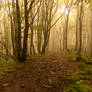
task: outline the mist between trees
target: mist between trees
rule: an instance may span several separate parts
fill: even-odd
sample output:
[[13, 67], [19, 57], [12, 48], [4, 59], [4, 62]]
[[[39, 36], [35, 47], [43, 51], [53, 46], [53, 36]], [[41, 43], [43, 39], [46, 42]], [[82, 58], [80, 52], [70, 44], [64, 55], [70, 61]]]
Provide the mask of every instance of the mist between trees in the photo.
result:
[[92, 10], [92, 1], [90, 0], [0, 0], [0, 56], [2, 57], [6, 56], [6, 59], [11, 58], [16, 59], [20, 61], [24, 61], [28, 55], [29, 56], [36, 54], [43, 54], [52, 52], [56, 52], [64, 50], [70, 51], [72, 49], [76, 51], [79, 57], [80, 57], [82, 52], [86, 53], [87, 55], [92, 56]]

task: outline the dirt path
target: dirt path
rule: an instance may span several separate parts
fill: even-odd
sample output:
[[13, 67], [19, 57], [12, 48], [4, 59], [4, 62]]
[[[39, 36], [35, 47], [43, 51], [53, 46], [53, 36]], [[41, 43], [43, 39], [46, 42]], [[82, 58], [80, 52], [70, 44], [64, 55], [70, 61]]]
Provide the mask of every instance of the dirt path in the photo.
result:
[[8, 74], [0, 83], [0, 92], [63, 92], [64, 88], [66, 88], [68, 86], [69, 82], [67, 78], [67, 76], [70, 74], [68, 73], [71, 69], [76, 68], [76, 64], [72, 61], [71, 62], [68, 58], [60, 56], [61, 55], [55, 54], [53, 55], [44, 56], [36, 60], [32, 61], [28, 61], [24, 64], [25, 66], [24, 68], [12, 73]]

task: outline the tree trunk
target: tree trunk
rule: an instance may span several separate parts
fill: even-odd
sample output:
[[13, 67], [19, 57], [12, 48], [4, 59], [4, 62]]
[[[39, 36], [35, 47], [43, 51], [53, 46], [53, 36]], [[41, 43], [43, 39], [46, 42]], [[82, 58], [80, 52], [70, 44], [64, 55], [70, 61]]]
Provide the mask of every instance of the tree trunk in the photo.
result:
[[67, 50], [67, 42], [68, 38], [67, 40], [68, 32], [68, 28], [69, 16], [69, 11], [68, 14], [66, 17], [66, 22], [65, 20], [66, 25], [65, 23], [65, 29], [63, 31], [63, 49], [66, 50]]
[[48, 43], [50, 34], [50, 30], [46, 31], [45, 30], [44, 37], [44, 42], [42, 48], [42, 54], [45, 54], [46, 50], [45, 52], [46, 48], [46, 47]]
[[18, 54], [18, 57], [17, 55], [18, 60], [20, 60], [21, 54], [21, 20], [20, 13], [19, 2], [20, 1], [16, 0], [16, 7], [17, 13], [16, 11], [17, 15], [17, 34], [18, 32], [17, 37], [16, 41], [17, 39], [18, 52], [17, 50]]
[[78, 6], [77, 12], [76, 25], [76, 38], [75, 49], [77, 52], [78, 48], [78, 38], [79, 26], [79, 8]]
[[81, 1], [80, 11], [79, 20], [79, 43], [78, 56], [76, 59], [78, 61], [79, 61], [83, 58], [81, 56], [82, 48], [82, 28], [83, 16], [83, 1]]
[[33, 23], [30, 25], [32, 26], [31, 29], [31, 38], [30, 47], [30, 51], [31, 55], [36, 53], [35, 52], [33, 41], [34, 36], [33, 27]]
[[24, 6], [25, 12], [24, 10], [25, 14], [25, 25], [24, 34], [23, 47], [21, 59], [21, 61], [24, 61], [26, 59], [27, 53], [27, 47], [28, 43], [27, 45], [28, 37], [28, 29], [29, 31], [28, 19], [27, 6], [27, 0], [24, 0]]

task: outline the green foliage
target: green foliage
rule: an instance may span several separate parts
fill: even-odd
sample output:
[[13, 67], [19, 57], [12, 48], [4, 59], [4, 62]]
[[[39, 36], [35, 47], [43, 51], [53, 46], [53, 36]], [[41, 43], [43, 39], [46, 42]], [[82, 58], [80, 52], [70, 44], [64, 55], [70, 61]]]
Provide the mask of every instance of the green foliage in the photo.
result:
[[81, 61], [79, 62], [78, 63], [79, 67], [82, 68], [86, 68], [86, 64], [82, 61]]
[[79, 71], [78, 71], [74, 73], [68, 78], [72, 84], [77, 83], [75, 82], [82, 80], [80, 79], [84, 79], [85, 75], [84, 77], [85, 72]]
[[76, 70], [78, 71], [73, 71], [72, 75], [68, 78], [71, 78], [69, 79], [74, 81], [75, 79], [76, 81], [82, 79], [92, 79], [92, 65], [89, 65], [82, 61], [81, 61], [77, 63], [79, 64], [78, 65], [81, 70], [82, 71]]
[[[83, 53], [82, 52], [81, 59], [81, 60], [77, 62], [78, 68], [75, 69], [70, 72], [71, 76], [67, 79], [69, 79], [71, 84], [69, 88], [64, 91], [65, 92], [92, 92], [92, 89], [89, 84], [90, 81], [87, 80], [92, 80], [92, 60], [88, 58], [90, 57], [89, 56]], [[63, 51], [63, 55], [66, 56], [70, 57], [73, 61], [75, 61], [77, 56], [77, 54], [74, 50], [71, 50], [67, 51]]]
[[92, 92], [92, 89], [88, 84], [82, 83], [79, 81], [80, 83], [79, 84], [75, 84], [70, 86], [69, 89], [68, 89], [63, 92]]
[[84, 61], [85, 59], [86, 62], [89, 61], [89, 57], [90, 58], [88, 54], [86, 52], [82, 52], [81, 55], [81, 56], [83, 60], [80, 61]]
[[92, 74], [92, 67], [89, 67], [85, 68], [85, 70], [86, 74], [91, 76]]
[[81, 80], [85, 78], [83, 77], [85, 77], [83, 72], [79, 72], [81, 73], [74, 73], [72, 74], [74, 75], [70, 76], [71, 82], [71, 86], [66, 90], [63, 92], [92, 92], [92, 89], [89, 85], [89, 81], [87, 80]]
[[81, 61], [79, 62], [78, 63], [78, 64], [81, 69], [81, 71], [77, 69], [71, 72], [71, 76], [67, 79], [69, 79], [71, 84], [69, 88], [64, 91], [65, 92], [92, 92], [92, 87], [89, 85], [90, 81], [87, 81], [92, 79], [92, 66], [91, 65], [87, 65], [85, 62]]
[[16, 69], [22, 68], [24, 66], [18, 62], [11, 60], [7, 60], [9, 61], [0, 61], [0, 79], [2, 79], [6, 74], [11, 72], [16, 71]]
[[85, 76], [83, 77], [90, 79], [92, 79], [92, 65], [85, 64], [87, 63], [85, 62], [81, 61], [83, 62], [78, 62], [79, 67], [85, 72]]

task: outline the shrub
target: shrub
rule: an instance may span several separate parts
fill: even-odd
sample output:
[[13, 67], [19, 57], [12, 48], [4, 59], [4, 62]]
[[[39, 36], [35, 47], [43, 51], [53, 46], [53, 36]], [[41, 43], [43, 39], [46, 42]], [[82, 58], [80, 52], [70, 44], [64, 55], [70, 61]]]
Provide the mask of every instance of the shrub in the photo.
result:
[[74, 73], [68, 78], [72, 84], [84, 78], [85, 76], [84, 77], [85, 72], [79, 71], [76, 72], [75, 70], [75, 73]]
[[0, 61], [0, 79], [2, 79], [6, 74], [11, 72], [16, 71], [16, 69], [24, 67], [22, 66], [24, 65], [16, 61], [10, 60], [6, 61]]
[[85, 81], [81, 80], [79, 81], [74, 84], [73, 84], [66, 90], [63, 92], [92, 92], [92, 88], [89, 86], [88, 81]]

